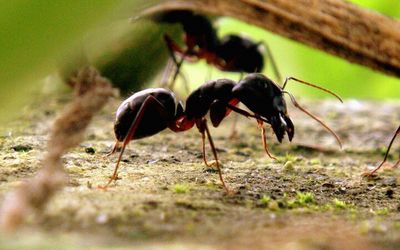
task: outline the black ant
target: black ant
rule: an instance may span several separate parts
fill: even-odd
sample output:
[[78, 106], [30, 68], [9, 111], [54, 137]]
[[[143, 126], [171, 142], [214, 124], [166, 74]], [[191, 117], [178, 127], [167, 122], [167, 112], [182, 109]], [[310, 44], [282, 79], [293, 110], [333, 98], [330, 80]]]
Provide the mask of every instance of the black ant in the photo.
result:
[[[369, 177], [374, 175], [376, 171], [378, 171], [383, 165], [386, 161], [388, 157], [390, 150], [395, 139], [400, 133], [400, 126], [399, 126], [396, 131], [390, 142], [386, 152], [383, 160], [376, 168], [371, 171], [364, 174], [364, 176], [365, 176]], [[397, 167], [400, 163], [400, 157], [395, 164], [394, 163], [393, 168]]]
[[[282, 88], [263, 74], [252, 73], [238, 83], [228, 79], [221, 79], [207, 82], [191, 93], [186, 100], [186, 106], [184, 110], [171, 91], [159, 88], [140, 91], [123, 102], [117, 111], [116, 123], [114, 128], [117, 140], [112, 153], [122, 144], [122, 148], [112, 177], [104, 188], [117, 178], [117, 171], [125, 146], [132, 140], [153, 135], [168, 127], [175, 132], [186, 131], [196, 125], [202, 137], [203, 160], [208, 167], [205, 152], [205, 137], [207, 136], [213, 153], [221, 182], [226, 192], [230, 192], [224, 181], [217, 154], [205, 117], [209, 111], [211, 121], [214, 127], [218, 127], [222, 120], [233, 111], [246, 117], [256, 119], [261, 132], [264, 149], [270, 158], [274, 158], [268, 150], [263, 122], [270, 124], [279, 142], [284, 138], [286, 132], [290, 141], [294, 135], [294, 126], [288, 115], [286, 105], [283, 94], [288, 94], [293, 104], [327, 129], [336, 139], [341, 147], [341, 142], [338, 136], [318, 118], [299, 105], [292, 94], [284, 90], [288, 81], [292, 80], [320, 89], [333, 95], [342, 101], [337, 95], [326, 89], [292, 77], [286, 78]], [[235, 106], [241, 101], [254, 115]]]
[[[260, 42], [256, 43], [249, 39], [238, 35], [226, 35], [220, 39], [217, 35], [216, 29], [207, 17], [185, 10], [175, 10], [161, 13], [153, 16], [153, 20], [170, 23], [178, 23], [183, 26], [184, 34], [184, 42], [187, 48], [182, 48], [166, 34], [164, 37], [172, 59], [176, 66], [176, 70], [169, 88], [172, 88], [181, 66], [184, 60], [195, 62], [201, 59], [205, 59], [208, 64], [210, 64], [223, 71], [233, 72], [248, 73], [261, 72], [264, 66], [264, 59], [261, 49], [263, 45], [271, 62], [276, 77], [280, 81], [281, 77], [271, 53], [267, 44]], [[175, 53], [181, 57], [180, 61], [177, 60]]]

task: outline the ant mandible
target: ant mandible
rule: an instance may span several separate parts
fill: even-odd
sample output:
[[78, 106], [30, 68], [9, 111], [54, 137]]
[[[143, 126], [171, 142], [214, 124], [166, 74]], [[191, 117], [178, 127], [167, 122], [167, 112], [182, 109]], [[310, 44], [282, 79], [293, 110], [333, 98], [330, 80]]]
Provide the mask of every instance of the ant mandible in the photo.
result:
[[[217, 35], [216, 29], [207, 17], [185, 10], [175, 10], [161, 13], [152, 17], [155, 21], [171, 23], [178, 23], [183, 26], [184, 34], [184, 42], [187, 48], [182, 48], [166, 34], [164, 36], [172, 60], [176, 66], [176, 70], [172, 77], [172, 81], [169, 87], [172, 88], [184, 60], [195, 62], [201, 59], [205, 59], [207, 63], [214, 66], [223, 71], [233, 72], [248, 73], [261, 72], [264, 66], [264, 61], [263, 54], [261, 50], [261, 44], [266, 49], [266, 53], [271, 63], [275, 75], [280, 82], [282, 80], [271, 52], [267, 44], [262, 42], [256, 43], [249, 39], [238, 35], [226, 35], [220, 39]], [[181, 57], [180, 61], [177, 60], [175, 53]]]
[[[376, 171], [378, 171], [383, 165], [386, 161], [388, 157], [389, 153], [393, 143], [397, 136], [398, 135], [400, 134], [400, 126], [399, 126], [396, 131], [391, 140], [388, 147], [383, 160], [376, 168], [371, 171], [364, 174], [364, 176], [370, 177], [374, 175]], [[400, 156], [399, 158], [395, 164], [394, 163], [393, 168], [397, 167], [400, 163]]]
[[[319, 89], [329, 93], [341, 100], [337, 95], [330, 91], [310, 83], [292, 77], [286, 78], [282, 88], [263, 74], [252, 73], [238, 83], [228, 79], [221, 79], [207, 82], [191, 93], [186, 100], [185, 112], [170, 90], [160, 88], [154, 89], [149, 89], [138, 92], [123, 102], [118, 109], [114, 129], [117, 140], [112, 153], [122, 146], [121, 150], [113, 175], [107, 184], [101, 188], [106, 188], [112, 181], [117, 179], [117, 170], [125, 148], [131, 140], [138, 139], [153, 135], [168, 127], [175, 132], [186, 131], [196, 125], [202, 137], [203, 161], [208, 165], [205, 154], [205, 137], [207, 136], [213, 153], [221, 182], [226, 192], [231, 193], [224, 181], [217, 154], [205, 117], [209, 111], [212, 125], [217, 128], [222, 121], [232, 110], [246, 117], [256, 119], [261, 131], [264, 149], [269, 156], [273, 158], [268, 150], [263, 122], [270, 124], [279, 142], [281, 142], [286, 132], [290, 141], [294, 135], [294, 126], [288, 115], [286, 105], [283, 94], [288, 94], [293, 104], [327, 129], [336, 139], [341, 147], [341, 142], [338, 136], [318, 118], [298, 104], [293, 95], [283, 89], [290, 79]], [[235, 106], [240, 102], [244, 103], [254, 115]]]

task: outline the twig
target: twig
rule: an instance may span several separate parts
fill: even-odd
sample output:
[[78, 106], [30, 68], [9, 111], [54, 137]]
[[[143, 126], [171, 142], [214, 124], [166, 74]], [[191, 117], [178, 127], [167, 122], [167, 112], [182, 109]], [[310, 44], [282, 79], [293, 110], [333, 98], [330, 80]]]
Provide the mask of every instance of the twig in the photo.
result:
[[2, 229], [9, 232], [15, 230], [23, 221], [26, 216], [33, 211], [40, 212], [50, 198], [65, 185], [67, 177], [62, 165], [61, 158], [68, 150], [77, 145], [83, 140], [85, 130], [95, 113], [99, 111], [114, 93], [110, 82], [106, 79], [101, 77], [95, 69], [88, 67], [80, 71], [74, 80], [76, 82], [75, 89], [75, 97], [73, 101], [55, 122], [48, 143], [48, 152], [43, 161], [43, 167], [34, 178], [26, 181], [13, 192], [8, 194], [3, 202], [3, 206], [0, 211], [0, 221]]
[[258, 26], [275, 33], [343, 58], [351, 62], [363, 65], [390, 75], [400, 77], [400, 22], [372, 11], [364, 9], [342, 0], [249, 0], [167, 0], [146, 10], [146, 14], [178, 9], [186, 9], [221, 16], [230, 16]]

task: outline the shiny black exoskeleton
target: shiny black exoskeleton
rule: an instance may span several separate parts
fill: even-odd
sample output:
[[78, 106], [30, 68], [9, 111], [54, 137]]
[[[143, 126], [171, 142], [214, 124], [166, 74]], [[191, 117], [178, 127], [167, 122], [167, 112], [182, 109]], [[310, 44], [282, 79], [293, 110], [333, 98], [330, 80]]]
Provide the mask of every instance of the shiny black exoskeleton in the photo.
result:
[[259, 116], [266, 119], [266, 120], [271, 126], [279, 142], [281, 142], [286, 132], [290, 141], [291, 141], [294, 135], [294, 126], [288, 115], [286, 104], [283, 94], [283, 89], [268, 78], [261, 74], [249, 74], [246, 78], [239, 82], [232, 90], [233, 96], [248, 107], [253, 112]]
[[151, 88], [135, 93], [124, 101], [119, 107], [116, 113], [116, 118], [114, 126], [114, 130], [116, 138], [119, 142], [123, 142], [128, 134], [132, 124], [138, 123], [130, 140], [138, 139], [150, 136], [158, 133], [168, 127], [174, 129], [174, 123], [176, 118], [183, 113], [183, 107], [176, 99], [175, 95], [169, 90], [161, 88]]
[[113, 175], [107, 184], [100, 188], [106, 188], [112, 181], [117, 179], [117, 171], [124, 151], [126, 146], [130, 141], [151, 136], [158, 133], [167, 128], [179, 133], [180, 129], [176, 125], [177, 121], [183, 117], [183, 108], [180, 102], [178, 102], [173, 92], [169, 90], [161, 88], [152, 88], [140, 91], [134, 94], [121, 103], [116, 113], [116, 118], [114, 126], [115, 135], [117, 140], [111, 153], [110, 154], [114, 153], [116, 150], [121, 149], [119, 156]]
[[[213, 126], [218, 127], [224, 118], [233, 111], [246, 117], [255, 119], [261, 131], [263, 145], [266, 152], [270, 157], [275, 158], [269, 153], [266, 141], [264, 122], [270, 124], [279, 142], [281, 142], [286, 132], [290, 141], [294, 135], [294, 126], [288, 115], [286, 105], [283, 94], [288, 94], [295, 106], [317, 121], [333, 134], [340, 144], [338, 136], [318, 118], [299, 105], [291, 94], [284, 90], [288, 81], [292, 80], [327, 91], [340, 99], [338, 96], [327, 90], [295, 78], [287, 78], [282, 88], [262, 74], [252, 73], [238, 83], [228, 79], [221, 79], [207, 82], [194, 91], [188, 96], [184, 110], [171, 91], [161, 88], [144, 90], [136, 93], [123, 102], [117, 110], [115, 126], [114, 128], [117, 141], [112, 152], [121, 147], [121, 151], [112, 178], [104, 188], [117, 178], [117, 170], [125, 148], [130, 141], [150, 136], [168, 128], [175, 132], [186, 131], [196, 125], [202, 136], [203, 160], [208, 165], [205, 152], [205, 138], [207, 137], [213, 153], [221, 182], [226, 191], [230, 192], [224, 182], [216, 151], [205, 117], [209, 112]], [[253, 114], [235, 106], [240, 102], [244, 103]]]

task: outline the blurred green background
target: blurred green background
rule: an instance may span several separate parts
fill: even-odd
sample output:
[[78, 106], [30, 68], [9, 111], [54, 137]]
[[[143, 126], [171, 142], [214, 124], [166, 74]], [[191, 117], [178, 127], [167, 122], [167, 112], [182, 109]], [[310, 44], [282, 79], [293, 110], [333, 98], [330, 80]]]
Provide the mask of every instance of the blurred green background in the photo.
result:
[[[44, 78], [57, 71], [57, 67], [60, 63], [60, 58], [69, 58], [61, 55], [71, 54], [85, 50], [76, 45], [84, 43], [88, 35], [87, 31], [101, 28], [122, 20], [127, 25], [127, 18], [135, 15], [143, 8], [159, 1], [131, 0], [82, 0], [59, 1], [39, 0], [34, 1], [24, 0], [14, 0], [1, 2], [0, 9], [0, 60], [0, 112], [3, 119], [24, 101], [32, 97], [31, 92], [42, 87]], [[220, 36], [229, 33], [243, 33], [257, 41], [261, 40], [267, 42], [272, 49], [274, 57], [283, 76], [294, 76], [318, 84], [325, 86], [347, 98], [389, 99], [398, 98], [400, 91], [400, 84], [399, 80], [348, 62], [267, 32], [256, 27], [249, 26], [229, 18], [222, 18], [217, 21]], [[187, 63], [183, 70], [187, 76], [192, 88], [199, 85], [210, 78], [228, 76], [234, 79], [239, 79], [239, 74], [223, 74], [202, 63], [191, 65]], [[353, 0], [352, 2], [396, 18], [400, 18], [400, 1], [394, 0]], [[161, 71], [165, 61], [165, 50], [163, 56], [154, 58], [146, 57], [140, 62], [146, 65], [135, 70], [149, 76], [141, 76], [139, 85], [149, 85], [152, 81], [155, 85], [159, 78], [152, 79], [156, 72], [149, 70], [154, 62]], [[289, 89], [298, 96], [317, 97], [326, 95], [306, 87], [292, 84]], [[108, 31], [101, 33], [105, 38], [98, 37], [94, 40], [101, 45], [96, 47], [103, 49], [116, 49], [106, 43], [108, 37], [114, 36]], [[141, 37], [146, 35], [146, 31], [140, 33], [132, 29], [128, 35]], [[145, 40], [146, 46], [152, 47], [151, 40]], [[152, 40], [156, 40], [161, 35], [155, 35]], [[271, 74], [269, 66], [265, 73]], [[153, 54], [158, 55], [155, 51], [151, 50]], [[140, 51], [146, 52], [147, 48]]]

